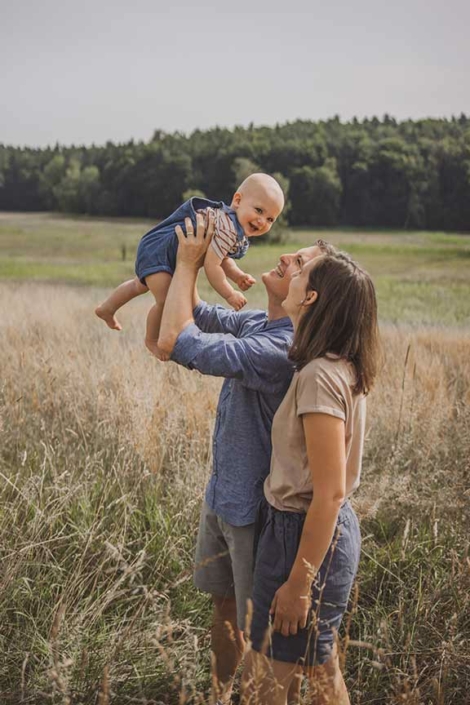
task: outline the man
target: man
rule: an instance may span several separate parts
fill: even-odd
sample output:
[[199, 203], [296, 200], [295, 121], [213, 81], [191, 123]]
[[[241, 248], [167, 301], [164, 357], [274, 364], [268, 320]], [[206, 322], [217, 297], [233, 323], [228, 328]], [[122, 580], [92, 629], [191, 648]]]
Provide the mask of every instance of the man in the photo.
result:
[[234, 675], [243, 655], [246, 606], [251, 593], [253, 558], [253, 540], [257, 506], [263, 494], [263, 483], [270, 469], [272, 419], [291, 381], [293, 369], [287, 357], [293, 334], [292, 326], [282, 307], [292, 276], [299, 272], [304, 263], [330, 250], [330, 246], [320, 241], [293, 254], [282, 255], [275, 268], [261, 276], [268, 295], [268, 311], [236, 312], [200, 301], [196, 288], [197, 275], [212, 234], [212, 222], [205, 236], [203, 218], [198, 216], [198, 225], [195, 233], [190, 220], [186, 219], [186, 234], [177, 228], [179, 242], [177, 265], [166, 299], [158, 344], [163, 356], [200, 373], [225, 377], [219, 399], [213, 441], [213, 468], [201, 514], [196, 554], [195, 584], [198, 588], [211, 594], [213, 603], [213, 621], [211, 644], [215, 659], [216, 676], [221, 690], [221, 703], [229, 703]]

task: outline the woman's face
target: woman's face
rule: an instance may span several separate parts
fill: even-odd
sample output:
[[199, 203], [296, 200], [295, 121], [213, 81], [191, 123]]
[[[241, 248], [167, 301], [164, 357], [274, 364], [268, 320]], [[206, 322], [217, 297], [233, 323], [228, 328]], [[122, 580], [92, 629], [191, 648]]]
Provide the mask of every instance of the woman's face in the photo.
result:
[[316, 299], [316, 292], [311, 291], [307, 292], [307, 286], [311, 270], [316, 264], [319, 257], [315, 257], [303, 265], [301, 269], [293, 273], [291, 279], [287, 296], [282, 305], [285, 311], [295, 325], [307, 309], [309, 305], [313, 304]]

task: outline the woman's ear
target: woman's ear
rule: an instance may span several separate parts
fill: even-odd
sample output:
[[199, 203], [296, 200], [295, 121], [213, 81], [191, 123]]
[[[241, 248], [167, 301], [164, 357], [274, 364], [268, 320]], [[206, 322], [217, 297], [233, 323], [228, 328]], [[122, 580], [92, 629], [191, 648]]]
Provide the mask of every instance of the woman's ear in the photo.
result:
[[314, 290], [312, 290], [308, 292], [303, 300], [302, 304], [305, 306], [309, 306], [311, 305], [317, 300], [318, 296], [318, 292]]

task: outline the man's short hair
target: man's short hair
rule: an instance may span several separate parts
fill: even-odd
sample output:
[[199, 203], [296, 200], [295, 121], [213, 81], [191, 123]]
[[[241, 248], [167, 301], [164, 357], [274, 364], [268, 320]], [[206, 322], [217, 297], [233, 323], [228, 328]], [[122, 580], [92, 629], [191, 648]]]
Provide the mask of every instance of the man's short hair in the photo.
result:
[[336, 255], [338, 252], [337, 248], [336, 248], [331, 244], [327, 242], [322, 239], [318, 239], [314, 244], [316, 246], [321, 250], [322, 254], [329, 255]]

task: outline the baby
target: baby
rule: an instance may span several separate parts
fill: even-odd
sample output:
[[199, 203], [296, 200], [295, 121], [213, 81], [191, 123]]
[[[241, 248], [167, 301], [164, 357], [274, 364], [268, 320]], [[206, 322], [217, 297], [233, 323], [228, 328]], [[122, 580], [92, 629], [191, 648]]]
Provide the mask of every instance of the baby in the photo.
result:
[[245, 255], [249, 245], [248, 238], [262, 235], [268, 232], [283, 209], [284, 196], [281, 188], [275, 179], [259, 172], [246, 178], [233, 196], [230, 208], [222, 202], [216, 202], [195, 196], [184, 203], [171, 215], [143, 236], [138, 247], [135, 269], [136, 277], [119, 285], [95, 311], [96, 315], [104, 320], [109, 327], [116, 330], [122, 329], [115, 315], [117, 310], [130, 300], [150, 290], [155, 298], [155, 304], [149, 312], [147, 320], [146, 345], [154, 354], [158, 353], [158, 338], [164, 303], [175, 267], [178, 243], [175, 229], [177, 225], [184, 227], [185, 218], [189, 217], [196, 228], [196, 213], [203, 213], [207, 219], [210, 212], [214, 217], [214, 234], [204, 260], [204, 268], [210, 285], [237, 311], [247, 303], [245, 297], [231, 286], [227, 277], [245, 291], [255, 283], [255, 279], [241, 270], [233, 261]]

